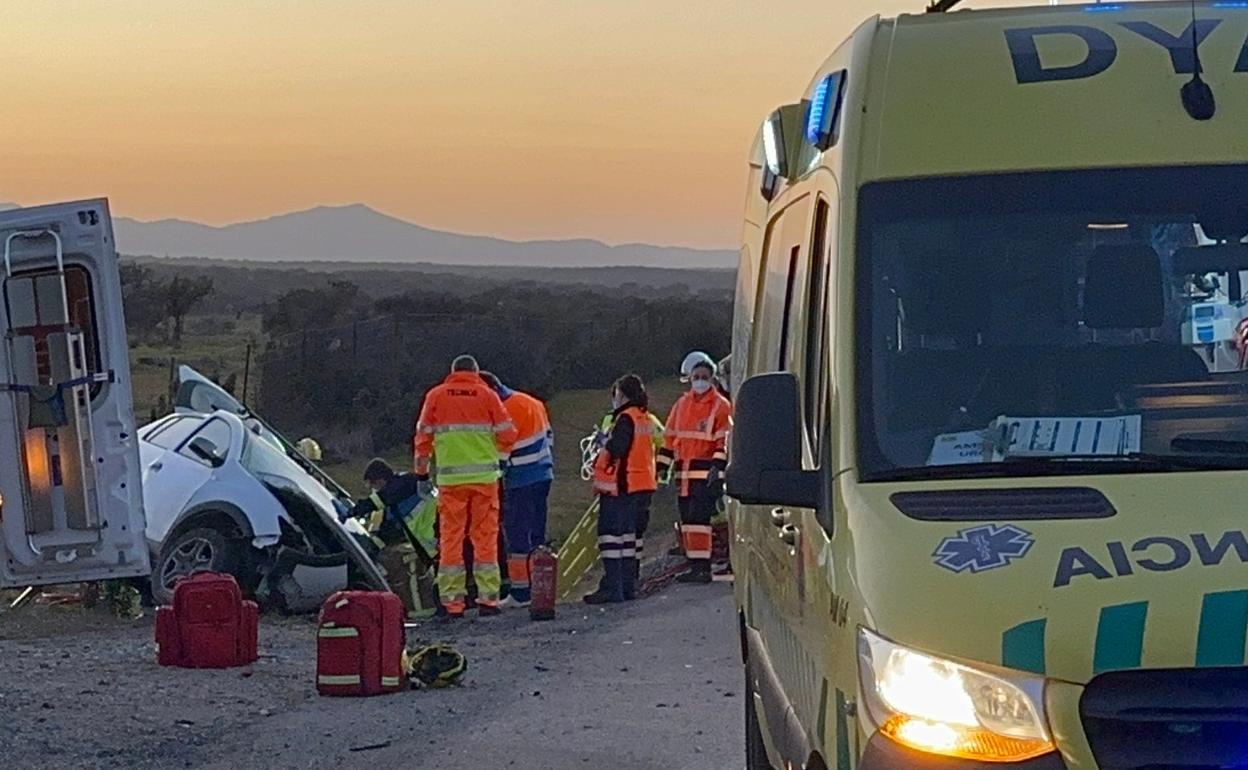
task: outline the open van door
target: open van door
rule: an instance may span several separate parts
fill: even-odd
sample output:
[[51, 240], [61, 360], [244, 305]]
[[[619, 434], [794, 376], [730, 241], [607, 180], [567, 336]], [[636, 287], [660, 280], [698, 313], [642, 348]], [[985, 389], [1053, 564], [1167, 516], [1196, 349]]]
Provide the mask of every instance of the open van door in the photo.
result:
[[4, 302], [0, 310], [0, 531], [0, 588], [139, 576], [150, 574], [142, 501], [138, 442], [136, 436], [118, 260], [107, 201], [103, 199], [0, 211], [0, 293]]

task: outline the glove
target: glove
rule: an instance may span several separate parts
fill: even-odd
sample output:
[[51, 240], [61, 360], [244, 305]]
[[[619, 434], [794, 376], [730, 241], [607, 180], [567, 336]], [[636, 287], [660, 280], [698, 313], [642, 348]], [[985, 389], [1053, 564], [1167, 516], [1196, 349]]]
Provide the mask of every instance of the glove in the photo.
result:
[[723, 475], [718, 467], [713, 467], [709, 470], [707, 480], [708, 486], [713, 494], [720, 497], [723, 493], [724, 487]]

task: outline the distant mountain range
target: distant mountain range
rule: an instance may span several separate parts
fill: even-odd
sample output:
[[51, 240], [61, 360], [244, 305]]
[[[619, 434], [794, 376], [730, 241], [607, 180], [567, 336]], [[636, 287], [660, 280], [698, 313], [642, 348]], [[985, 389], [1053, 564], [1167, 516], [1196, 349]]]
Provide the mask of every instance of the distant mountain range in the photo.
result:
[[426, 228], [382, 213], [360, 204], [337, 207], [320, 207], [259, 220], [218, 227], [176, 219], [142, 222], [120, 216], [114, 219], [119, 252], [137, 256], [186, 256], [263, 261], [308, 261], [414, 263], [481, 266], [488, 265], [574, 267], [633, 266], [681, 268], [730, 268], [736, 266], [736, 252], [634, 244], [611, 246], [595, 240], [510, 241], [491, 237], [458, 234]]

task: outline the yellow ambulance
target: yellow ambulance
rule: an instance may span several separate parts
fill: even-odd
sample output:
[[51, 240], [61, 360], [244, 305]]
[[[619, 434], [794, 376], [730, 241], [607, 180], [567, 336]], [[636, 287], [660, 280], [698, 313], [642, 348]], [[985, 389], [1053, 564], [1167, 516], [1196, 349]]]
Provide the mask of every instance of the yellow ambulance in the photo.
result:
[[734, 323], [731, 385], [737, 414], [728, 473], [736, 592], [747, 684], [748, 768], [1121, 770], [1248, 769], [1248, 297], [1248, 2], [1200, 0], [934, 12], [867, 21], [828, 59], [805, 88], [765, 120], [753, 145]]

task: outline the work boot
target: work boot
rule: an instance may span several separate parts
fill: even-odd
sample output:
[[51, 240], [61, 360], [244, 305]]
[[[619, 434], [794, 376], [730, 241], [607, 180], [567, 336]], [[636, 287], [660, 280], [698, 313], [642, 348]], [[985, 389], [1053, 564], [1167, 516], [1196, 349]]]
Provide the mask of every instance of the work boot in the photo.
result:
[[677, 577], [676, 582], [690, 584], [706, 584], [712, 582], [712, 578], [709, 561], [701, 560], [690, 562], [690, 569]]
[[622, 594], [625, 601], [631, 601], [637, 599], [637, 594], [640, 584], [639, 574], [640, 560], [637, 558], [626, 560], [626, 565], [624, 571], [624, 583], [622, 587]]
[[591, 605], [618, 603], [624, 600], [622, 589], [623, 585], [622, 574], [624, 567], [621, 559], [603, 559], [604, 574], [598, 589], [594, 592], [584, 597], [584, 603]]

